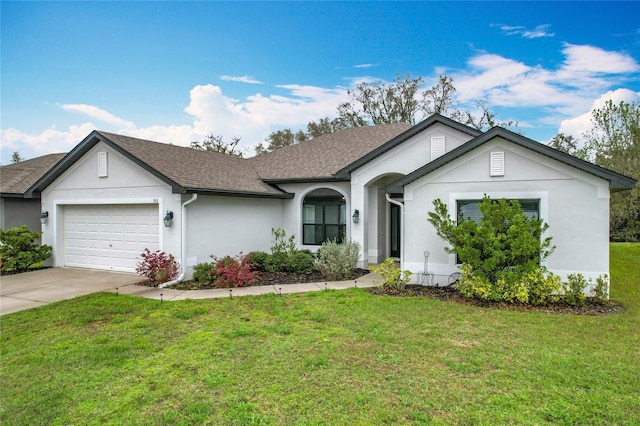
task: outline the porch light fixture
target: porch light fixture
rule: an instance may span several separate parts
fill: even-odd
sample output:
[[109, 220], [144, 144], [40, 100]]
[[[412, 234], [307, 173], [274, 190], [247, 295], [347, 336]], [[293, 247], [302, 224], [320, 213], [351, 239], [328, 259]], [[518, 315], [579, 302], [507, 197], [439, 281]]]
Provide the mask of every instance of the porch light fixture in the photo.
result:
[[356, 209], [353, 214], [352, 217], [353, 223], [359, 223], [359, 216], [360, 214], [358, 209]]
[[173, 218], [173, 212], [171, 211], [167, 211], [166, 215], [164, 217], [164, 223], [165, 227], [171, 227]]
[[48, 211], [42, 211], [40, 215], [40, 220], [41, 224], [46, 224], [48, 220], [49, 215]]

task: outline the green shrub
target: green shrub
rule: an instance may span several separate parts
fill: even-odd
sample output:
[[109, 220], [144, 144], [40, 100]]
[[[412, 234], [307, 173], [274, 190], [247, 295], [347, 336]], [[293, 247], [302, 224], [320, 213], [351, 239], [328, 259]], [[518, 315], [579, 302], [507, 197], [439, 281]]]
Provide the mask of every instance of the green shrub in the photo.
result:
[[270, 256], [270, 254], [264, 252], [258, 251], [247, 254], [251, 257], [251, 261], [255, 266], [257, 271], [266, 271], [266, 265], [268, 260]]
[[282, 254], [287, 255], [293, 254], [296, 250], [295, 238], [295, 234], [288, 237], [288, 239], [286, 235], [286, 231], [280, 228], [272, 228], [271, 232], [274, 238], [274, 242], [271, 248], [272, 254]]
[[48, 245], [39, 245], [35, 243], [35, 240], [40, 237], [40, 233], [30, 231], [26, 225], [20, 227], [16, 227], [6, 230], [0, 230], [0, 269], [8, 271], [22, 272], [39, 263], [43, 262], [51, 257], [52, 247]]
[[542, 268], [537, 268], [522, 275], [522, 280], [528, 289], [529, 303], [535, 305], [543, 305], [552, 302], [556, 302], [559, 297], [559, 293], [561, 289], [561, 282], [560, 277], [550, 272], [545, 276]]
[[306, 251], [297, 251], [288, 256], [288, 261], [287, 268], [289, 272], [300, 274], [311, 274], [314, 269], [314, 256], [310, 252]]
[[194, 266], [193, 275], [193, 280], [200, 284], [209, 284], [214, 282], [217, 277], [215, 273], [216, 269], [216, 264], [203, 262], [198, 264]]
[[493, 200], [485, 196], [479, 206], [483, 216], [479, 223], [472, 220], [463, 220], [459, 223], [450, 217], [447, 206], [439, 199], [434, 200], [435, 211], [429, 213], [429, 222], [433, 224], [439, 236], [449, 243], [451, 247], [446, 249], [447, 252], [457, 254], [462, 263], [468, 264], [474, 270], [473, 274], [487, 279], [491, 283], [497, 283], [499, 277], [507, 281], [511, 279], [508, 272], [513, 272], [519, 276], [539, 266], [554, 250], [550, 237], [542, 238], [548, 227], [542, 220], [527, 217], [517, 200]]
[[561, 281], [559, 277], [541, 267], [534, 268], [521, 274], [511, 271], [504, 271], [497, 274], [497, 280], [494, 284], [480, 274], [474, 274], [470, 265], [462, 264], [463, 275], [456, 285], [460, 292], [466, 297], [494, 301], [529, 303], [535, 305], [543, 305], [558, 300], [561, 287]]
[[567, 274], [567, 282], [563, 282], [562, 288], [565, 302], [573, 306], [583, 306], [585, 302], [586, 298], [584, 291], [588, 287], [588, 282], [582, 274], [579, 273], [575, 274]]
[[594, 294], [596, 299], [600, 301], [604, 301], [609, 300], [609, 280], [607, 274], [603, 274], [596, 278], [596, 284], [593, 289]]
[[410, 271], [402, 271], [396, 264], [394, 260], [389, 257], [382, 262], [378, 268], [374, 268], [373, 271], [381, 275], [384, 281], [380, 284], [384, 289], [393, 290], [401, 290], [405, 288], [406, 284], [410, 281], [412, 274]]
[[339, 244], [335, 240], [324, 242], [317, 253], [317, 258], [314, 263], [315, 268], [321, 272], [328, 280], [334, 281], [346, 279], [350, 278], [352, 272], [356, 265], [359, 254], [360, 248], [359, 244], [354, 241], [349, 241]]

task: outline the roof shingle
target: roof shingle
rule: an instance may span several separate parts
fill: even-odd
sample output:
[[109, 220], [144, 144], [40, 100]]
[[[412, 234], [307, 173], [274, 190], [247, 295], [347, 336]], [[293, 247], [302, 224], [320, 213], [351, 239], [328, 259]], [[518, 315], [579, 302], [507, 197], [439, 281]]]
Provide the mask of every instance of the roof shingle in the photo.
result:
[[63, 153], [50, 154], [8, 165], [0, 166], [0, 192], [3, 196], [8, 194], [17, 195], [22, 195], [37, 181], [65, 156], [64, 152]]

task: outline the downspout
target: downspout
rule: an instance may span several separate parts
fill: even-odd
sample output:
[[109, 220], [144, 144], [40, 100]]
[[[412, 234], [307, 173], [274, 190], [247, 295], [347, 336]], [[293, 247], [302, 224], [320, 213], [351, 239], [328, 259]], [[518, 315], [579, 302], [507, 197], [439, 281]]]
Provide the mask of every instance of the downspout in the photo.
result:
[[199, 194], [194, 193], [190, 199], [182, 203], [181, 210], [181, 272], [179, 276], [175, 279], [171, 281], [164, 283], [158, 285], [158, 288], [164, 288], [170, 286], [179, 282], [183, 280], [186, 274], [186, 231], [186, 206], [191, 203], [197, 200]]
[[404, 272], [405, 268], [404, 269], [405, 249], [405, 207], [404, 203], [392, 199], [390, 194], [386, 192], [385, 196], [387, 201], [390, 203], [400, 206], [401, 212], [401, 229], [400, 227], [401, 246], [400, 267], [402, 275], [404, 276]]

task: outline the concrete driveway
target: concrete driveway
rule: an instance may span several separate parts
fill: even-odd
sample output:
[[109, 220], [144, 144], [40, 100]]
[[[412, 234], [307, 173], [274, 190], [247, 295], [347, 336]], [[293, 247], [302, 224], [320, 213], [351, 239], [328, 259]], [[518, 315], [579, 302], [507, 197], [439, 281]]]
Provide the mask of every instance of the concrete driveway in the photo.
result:
[[141, 277], [135, 274], [91, 270], [71, 268], [51, 268], [47, 269], [0, 277], [0, 315], [7, 314], [43, 305], [57, 301], [72, 298], [91, 293], [103, 291], [114, 291], [117, 287], [121, 293], [134, 293], [142, 291], [146, 288], [132, 285], [141, 281]]

